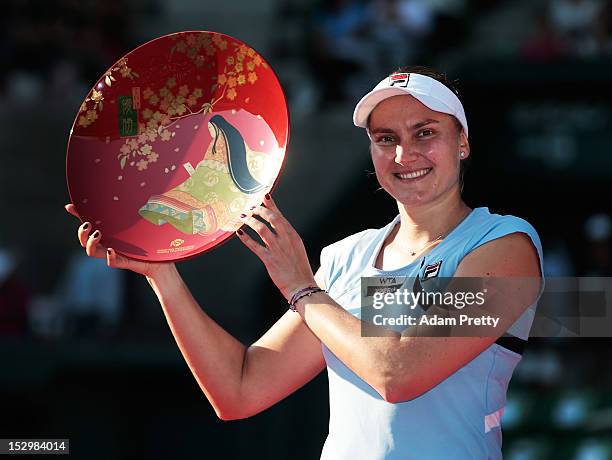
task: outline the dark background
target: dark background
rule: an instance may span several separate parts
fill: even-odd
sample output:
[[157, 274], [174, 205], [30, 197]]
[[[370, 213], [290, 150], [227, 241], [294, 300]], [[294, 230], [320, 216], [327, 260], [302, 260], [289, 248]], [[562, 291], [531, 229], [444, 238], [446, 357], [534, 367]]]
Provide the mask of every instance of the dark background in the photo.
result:
[[[81, 101], [101, 74], [126, 52], [155, 37], [182, 30], [213, 30], [234, 36], [256, 48], [277, 72], [287, 94], [291, 120], [291, 137], [285, 166], [273, 195], [280, 207], [301, 234], [316, 270], [320, 248], [356, 231], [385, 225], [397, 212], [394, 201], [377, 189], [364, 132], [351, 124], [352, 111], [357, 100], [398, 64], [430, 64], [458, 80], [470, 127], [471, 158], [463, 194], [469, 206], [488, 206], [492, 212], [518, 215], [533, 224], [542, 237], [548, 276], [612, 276], [610, 257], [612, 151], [612, 97], [608, 87], [612, 76], [612, 44], [608, 2], [583, 0], [549, 1], [414, 0], [334, 1], [280, 0], [219, 2], [141, 0], [93, 1], [5, 1], [0, 22], [0, 155], [0, 204], [0, 438], [70, 438], [73, 458], [102, 459], [222, 458], [317, 459], [327, 433], [328, 411], [327, 379], [324, 373], [289, 398], [251, 419], [227, 422], [218, 419], [190, 373], [175, 344], [156, 299], [144, 278], [87, 263], [76, 240], [77, 221], [62, 209], [69, 199], [65, 184], [64, 159], [69, 131]], [[503, 422], [505, 459], [563, 458], [596, 460], [612, 458], [612, 349], [609, 338], [572, 340], [532, 339], [511, 383]], [[203, 309], [245, 344], [255, 341], [287, 309], [259, 261], [235, 238], [213, 251], [178, 265]]]

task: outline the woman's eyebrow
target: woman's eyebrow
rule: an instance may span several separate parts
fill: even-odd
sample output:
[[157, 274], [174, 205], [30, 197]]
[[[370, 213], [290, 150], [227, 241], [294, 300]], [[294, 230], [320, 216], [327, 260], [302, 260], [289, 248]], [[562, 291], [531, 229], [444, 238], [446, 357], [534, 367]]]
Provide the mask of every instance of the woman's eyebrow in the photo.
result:
[[[439, 123], [439, 120], [431, 119], [427, 119], [418, 122], [410, 126], [409, 125], [409, 129], [414, 130], [416, 130], [420, 128], [429, 124], [435, 123]], [[394, 133], [395, 131], [389, 128], [381, 127], [377, 128], [375, 128], [371, 130], [370, 131], [371, 134], [388, 133]]]
[[428, 119], [423, 121], [422, 121], [415, 124], [409, 128], [415, 130], [432, 123], [439, 123], [439, 120], [432, 119]]
[[384, 133], [394, 133], [394, 131], [393, 130], [389, 128], [385, 128], [381, 127], [382, 128], [376, 128], [369, 131], [373, 134]]

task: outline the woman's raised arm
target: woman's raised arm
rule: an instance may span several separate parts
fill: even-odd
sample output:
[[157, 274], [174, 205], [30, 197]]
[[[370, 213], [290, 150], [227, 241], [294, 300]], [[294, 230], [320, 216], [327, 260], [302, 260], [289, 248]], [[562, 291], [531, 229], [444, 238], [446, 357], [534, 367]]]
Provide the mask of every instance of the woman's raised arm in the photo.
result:
[[[254, 415], [279, 401], [315, 377], [325, 366], [320, 342], [297, 315], [290, 311], [279, 319], [262, 337], [248, 348], [221, 327], [200, 308], [173, 263], [147, 263], [125, 258], [114, 251], [105, 249], [100, 243], [101, 233], [93, 230], [90, 223], [86, 222], [79, 227], [78, 239], [90, 257], [106, 258], [108, 266], [126, 269], [145, 275], [157, 296], [174, 337], [191, 371], [219, 417], [225, 420], [244, 418]], [[73, 205], [67, 205], [65, 210], [78, 217]]]
[[[199, 306], [176, 270], [172, 267], [157, 274], [156, 278], [148, 278], [160, 301], [169, 326], [184, 357], [198, 383], [220, 418], [224, 420], [247, 418], [271, 406], [305, 384], [321, 372], [325, 365], [320, 342], [295, 313], [289, 311], [278, 320], [262, 337], [249, 347], [243, 345], [207, 315]], [[246, 299], [245, 308], [249, 307]]]

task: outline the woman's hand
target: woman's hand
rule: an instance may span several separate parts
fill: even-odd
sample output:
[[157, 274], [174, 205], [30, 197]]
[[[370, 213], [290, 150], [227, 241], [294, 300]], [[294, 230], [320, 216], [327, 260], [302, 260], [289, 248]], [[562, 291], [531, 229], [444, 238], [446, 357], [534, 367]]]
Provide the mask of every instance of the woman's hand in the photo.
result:
[[254, 240], [241, 229], [236, 232], [241, 241], [262, 260], [270, 277], [287, 300], [299, 288], [317, 284], [309, 263], [304, 245], [299, 235], [278, 209], [268, 193], [264, 203], [253, 210], [252, 214], [260, 217], [269, 223], [272, 230], [265, 224], [252, 216], [243, 216], [243, 221], [257, 233], [265, 244], [265, 247]]
[[[98, 229], [92, 232], [93, 228], [91, 222], [84, 222], [78, 229], [78, 238], [81, 246], [85, 248], [87, 255], [91, 257], [101, 258], [105, 258], [109, 267], [123, 269], [127, 269], [146, 276], [153, 279], [158, 272], [174, 265], [173, 263], [163, 263], [143, 262], [131, 259], [118, 254], [111, 248], [106, 249], [100, 243], [102, 235]], [[65, 207], [66, 211], [80, 219], [73, 204], [67, 204]]]

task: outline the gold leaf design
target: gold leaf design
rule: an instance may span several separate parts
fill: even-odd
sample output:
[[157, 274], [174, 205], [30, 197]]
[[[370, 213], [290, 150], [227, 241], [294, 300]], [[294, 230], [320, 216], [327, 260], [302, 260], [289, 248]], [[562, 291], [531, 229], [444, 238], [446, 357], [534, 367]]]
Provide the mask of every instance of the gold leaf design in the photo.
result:
[[[98, 114], [91, 110], [101, 112], [103, 109], [103, 101], [104, 99], [102, 91], [95, 88], [93, 88], [90, 94], [80, 106], [79, 113], [83, 112], [87, 114], [80, 116], [77, 123], [81, 127], [87, 127], [98, 119]], [[117, 81], [112, 72], [119, 72], [122, 77], [132, 79], [139, 77], [139, 74], [133, 71], [128, 65], [127, 58], [122, 58], [116, 65], [105, 73], [103, 77], [104, 84], [108, 87], [111, 87], [113, 82]], [[152, 91], [148, 87], [144, 94], [145, 100], [152, 96]], [[93, 109], [90, 109], [88, 103], [93, 102]]]
[[96, 103], [98, 103], [102, 101], [104, 99], [101, 91], [96, 91], [98, 90], [94, 89], [93, 88], [91, 97], [90, 99]]
[[[137, 138], [132, 138], [122, 145], [118, 157], [122, 170], [126, 165], [135, 166], [138, 171], [145, 171], [150, 164], [156, 162], [159, 157], [149, 143], [158, 140], [169, 142], [175, 134], [169, 129], [173, 123], [185, 116], [199, 113], [208, 114], [218, 102], [226, 98], [232, 102], [239, 96], [240, 90], [247, 82], [253, 85], [259, 80], [258, 69], [268, 67], [261, 57], [251, 48], [243, 44], [232, 43], [233, 55], [225, 55], [224, 66], [213, 79], [209, 92], [216, 95], [210, 100], [202, 102], [203, 92], [201, 87], [193, 88], [181, 83], [177, 76], [170, 76], [162, 87], [156, 88], [147, 87], [142, 94], [146, 103], [141, 113], [141, 124]], [[213, 56], [219, 51], [226, 51], [229, 45], [228, 41], [219, 34], [187, 33], [173, 36], [174, 44], [171, 49], [171, 53], [182, 54], [198, 68], [209, 62], [208, 56]], [[111, 71], [118, 71], [123, 78], [133, 78], [138, 75], [127, 65], [127, 60], [122, 60]], [[95, 116], [82, 109], [82, 115], [78, 122], [86, 125], [95, 121]], [[90, 99], [96, 106], [102, 103], [102, 94], [93, 93]], [[110, 82], [114, 81], [114, 77], [109, 74]], [[202, 85], [208, 85], [203, 80]]]

